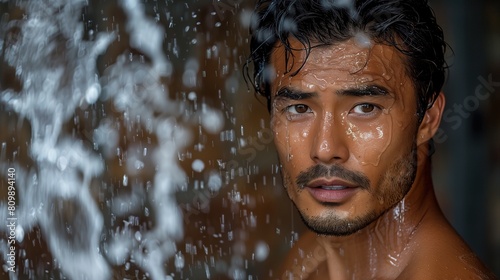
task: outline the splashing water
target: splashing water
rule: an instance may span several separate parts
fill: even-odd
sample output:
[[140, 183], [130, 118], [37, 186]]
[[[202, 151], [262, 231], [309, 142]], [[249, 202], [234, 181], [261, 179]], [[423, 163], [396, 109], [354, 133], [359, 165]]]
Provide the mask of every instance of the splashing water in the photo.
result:
[[[15, 164], [18, 179], [17, 220], [18, 243], [22, 241], [23, 234], [38, 226], [45, 237], [51, 253], [64, 274], [71, 279], [110, 279], [112, 265], [124, 265], [129, 260], [144, 270], [151, 279], [165, 279], [164, 262], [173, 257], [177, 268], [184, 267], [184, 256], [176, 249], [175, 242], [183, 236], [182, 217], [174, 197], [177, 186], [185, 184], [186, 176], [177, 161], [178, 152], [189, 143], [188, 118], [182, 123], [178, 119], [182, 112], [182, 104], [168, 98], [168, 89], [159, 81], [172, 74], [173, 67], [162, 52], [163, 29], [146, 17], [143, 8], [137, 0], [124, 0], [119, 3], [127, 17], [126, 29], [130, 36], [130, 46], [150, 58], [151, 64], [122, 55], [100, 76], [97, 70], [97, 60], [118, 37], [114, 32], [100, 32], [91, 40], [85, 40], [84, 28], [80, 20], [81, 12], [87, 1], [39, 0], [18, 3], [24, 14], [23, 18], [1, 22], [0, 29], [12, 35], [10, 39], [0, 38], [4, 61], [15, 70], [16, 78], [22, 86], [20, 91], [1, 88], [0, 103], [30, 123], [31, 133], [29, 156], [32, 160], [31, 169], [2, 159], [0, 166], [3, 170]], [[137, 191], [130, 195], [118, 195], [103, 204], [110, 204], [112, 215], [130, 216], [119, 230], [109, 230], [92, 188], [95, 180], [106, 172], [104, 159], [125, 152], [129, 155], [125, 162], [131, 175], [148, 164], [155, 165], [154, 181], [147, 183], [149, 191]], [[143, 127], [159, 141], [152, 151], [131, 145], [126, 152], [119, 149], [120, 131], [111, 116], [105, 114], [88, 136], [92, 146], [66, 131], [67, 122], [75, 121], [75, 113], [96, 105], [100, 101], [110, 102], [116, 113], [121, 116], [129, 133], [136, 124]], [[148, 229], [135, 227], [134, 211], [141, 202], [147, 204], [145, 216], [153, 214], [153, 225]], [[207, 131], [215, 132], [221, 129], [222, 120], [217, 112], [206, 107], [200, 114], [210, 121], [202, 123]], [[5, 221], [7, 217], [7, 204], [3, 199], [0, 203], [0, 220]], [[134, 185], [133, 179], [125, 174], [121, 183], [125, 186]], [[220, 179], [214, 173], [210, 179], [214, 188], [220, 187]], [[6, 244], [3, 240], [0, 247], [3, 258], [8, 253]], [[148, 163], [142, 158], [152, 153], [152, 163]], [[105, 228], [110, 240], [102, 241]], [[11, 279], [16, 279], [19, 273], [10, 273]], [[1, 230], [6, 230], [2, 223]]]
[[[267, 109], [242, 87], [241, 65], [246, 58], [247, 34], [251, 12], [243, 12], [240, 21], [234, 20], [237, 10], [219, 10], [233, 7], [221, 2], [202, 4], [198, 2], [119, 0], [115, 1], [41, 0], [37, 1], [0, 1], [0, 121], [8, 120], [6, 134], [0, 132], [0, 219], [6, 220], [8, 206], [4, 190], [5, 172], [10, 168], [16, 168], [16, 273], [8, 272], [5, 263], [9, 248], [5, 239], [0, 238], [0, 252], [3, 263], [0, 278], [23, 279], [216, 279], [220, 276], [232, 279], [260, 279], [260, 275], [274, 276], [284, 254], [276, 247], [289, 248], [298, 238], [297, 228], [287, 220], [299, 220], [298, 216], [290, 214], [291, 202], [283, 200], [279, 169], [271, 145], [273, 135], [266, 123]], [[8, 230], [2, 221], [1, 235]], [[243, 28], [237, 31], [235, 22], [240, 22]]]
[[[83, 29], [78, 24], [77, 17], [83, 1], [75, 1], [66, 4], [55, 1], [38, 1], [24, 6], [26, 12], [29, 16], [26, 20], [10, 22], [20, 30], [16, 42], [9, 46], [5, 45], [5, 61], [16, 69], [17, 78], [21, 80], [23, 87], [20, 93], [9, 90], [3, 92], [0, 100], [30, 122], [32, 134], [30, 156], [36, 164], [36, 170], [24, 170], [16, 168], [26, 176], [25, 184], [18, 184], [19, 202], [17, 227], [26, 231], [37, 223], [47, 238], [51, 251], [61, 264], [64, 270], [73, 278], [104, 279], [109, 275], [109, 270], [98, 250], [99, 246], [99, 234], [102, 228], [102, 217], [89, 191], [90, 179], [103, 171], [103, 166], [98, 157], [90, 152], [78, 142], [61, 133], [63, 124], [73, 113], [78, 106], [94, 101], [100, 92], [100, 86], [96, 78], [95, 69], [96, 56], [103, 52], [112, 39], [112, 35], [104, 34], [98, 38], [94, 44], [86, 43], [81, 41]], [[73, 228], [77, 227], [83, 229], [74, 235], [65, 234], [65, 226]], [[67, 39], [66, 45], [62, 46], [55, 40], [49, 39], [60, 36]], [[6, 207], [4, 203], [0, 215], [7, 215]], [[80, 263], [86, 263], [95, 269], [89, 270]]]

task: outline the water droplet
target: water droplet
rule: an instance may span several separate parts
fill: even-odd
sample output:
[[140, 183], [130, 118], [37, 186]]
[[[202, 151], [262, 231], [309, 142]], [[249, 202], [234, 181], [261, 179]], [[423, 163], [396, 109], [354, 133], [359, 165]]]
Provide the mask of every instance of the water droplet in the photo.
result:
[[123, 186], [127, 186], [128, 184], [128, 176], [126, 175], [123, 176], [123, 180], [122, 183], [123, 181]]
[[188, 94], [188, 99], [192, 101], [196, 100], [197, 99], [197, 95], [195, 91], [194, 93], [193, 91]]
[[179, 271], [184, 268], [185, 264], [185, 260], [183, 255], [182, 252], [178, 252], [175, 256], [175, 258], [174, 263], [177, 270], [178, 271]]
[[201, 123], [204, 129], [210, 133], [214, 134], [221, 130], [224, 124], [223, 118], [221, 113], [217, 111], [209, 109], [207, 109], [203, 112], [203, 116], [201, 120]]
[[23, 243], [22, 242], [24, 238], [25, 234], [23, 227], [19, 225], [17, 225], [16, 228], [16, 239], [19, 243]]
[[135, 169], [139, 170], [144, 168], [144, 164], [143, 162], [139, 160], [135, 160], [135, 161], [134, 165]]
[[210, 191], [214, 192], [218, 192], [220, 189], [222, 185], [222, 180], [219, 174], [214, 172], [211, 172], [209, 176], [208, 183], [208, 187]]
[[136, 234], [135, 232], [134, 237], [137, 241], [141, 241], [142, 239], [142, 235], [140, 231], [136, 231]]
[[257, 261], [261, 261], [261, 262], [267, 259], [268, 256], [270, 251], [269, 245], [267, 243], [263, 241], [259, 241], [256, 245], [255, 250], [255, 258]]
[[202, 172], [205, 167], [205, 166], [204, 162], [198, 159], [197, 159], [192, 162], [192, 169], [196, 172]]
[[57, 165], [60, 170], [63, 171], [65, 170], [68, 165], [69, 162], [67, 157], [63, 156], [60, 156], [57, 161]]
[[370, 37], [364, 32], [357, 32], [354, 37], [354, 40], [355, 44], [362, 48], [369, 48], [373, 45], [372, 44]]
[[100, 94], [100, 85], [98, 84], [93, 84], [88, 88], [86, 93], [85, 96], [85, 101], [89, 104], [94, 104], [97, 100]]

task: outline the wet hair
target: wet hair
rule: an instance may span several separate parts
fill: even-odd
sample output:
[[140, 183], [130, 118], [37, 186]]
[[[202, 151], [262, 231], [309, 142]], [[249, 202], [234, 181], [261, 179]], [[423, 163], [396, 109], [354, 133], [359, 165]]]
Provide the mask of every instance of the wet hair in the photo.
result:
[[[420, 123], [426, 110], [431, 106], [441, 90], [444, 83], [447, 66], [444, 56], [447, 47], [441, 27], [437, 23], [433, 10], [429, 6], [426, 0], [257, 0], [256, 8], [250, 28], [251, 35], [249, 63], [253, 62], [253, 78], [246, 65], [246, 77], [250, 79], [256, 92], [267, 99], [268, 110], [271, 110], [271, 84], [274, 72], [270, 66], [271, 53], [278, 43], [285, 47], [285, 65], [289, 65], [290, 58], [293, 65], [293, 54], [289, 39], [294, 38], [303, 44], [307, 56], [313, 47], [324, 45], [332, 45], [349, 40], [359, 34], [365, 34], [375, 43], [391, 46], [404, 54], [407, 74], [413, 82], [417, 96], [417, 115]], [[290, 75], [296, 75], [300, 68]], [[291, 72], [292, 65], [286, 71]]]

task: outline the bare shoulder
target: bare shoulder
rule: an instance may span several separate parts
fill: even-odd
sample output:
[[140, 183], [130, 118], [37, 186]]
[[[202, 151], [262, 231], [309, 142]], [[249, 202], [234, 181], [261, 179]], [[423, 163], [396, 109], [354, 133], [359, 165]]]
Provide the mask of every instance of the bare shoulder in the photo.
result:
[[476, 255], [463, 240], [447, 222], [443, 223], [433, 223], [424, 226], [420, 230], [420, 234], [416, 234], [412, 247], [413, 253], [407, 266], [399, 277], [401, 279], [479, 279], [483, 280], [488, 279], [496, 279], [494, 275], [485, 266]]

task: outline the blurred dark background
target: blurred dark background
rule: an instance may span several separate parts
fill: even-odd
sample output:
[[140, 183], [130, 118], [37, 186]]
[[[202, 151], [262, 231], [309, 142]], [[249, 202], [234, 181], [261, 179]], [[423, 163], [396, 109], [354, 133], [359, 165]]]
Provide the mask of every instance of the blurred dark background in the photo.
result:
[[[185, 232], [184, 239], [178, 242], [178, 249], [184, 252], [186, 263], [182, 271], [176, 270], [172, 261], [166, 269], [177, 273], [175, 279], [188, 278], [205, 279], [208, 265], [212, 279], [231, 279], [235, 276], [227, 271], [232, 267], [240, 267], [258, 279], [273, 275], [293, 242], [305, 228], [282, 188], [276, 166], [276, 156], [269, 132], [269, 117], [263, 100], [257, 98], [244, 81], [242, 69], [249, 54], [248, 41], [248, 18], [254, 2], [241, 0], [169, 1], [143, 0], [147, 13], [165, 27], [165, 52], [174, 66], [173, 77], [167, 81], [172, 98], [183, 99], [191, 91], [197, 92], [200, 101], [222, 111], [225, 119], [225, 128], [217, 135], [195, 134], [193, 144], [180, 158], [188, 177], [188, 187], [177, 194], [179, 205], [183, 208]], [[500, 118], [495, 112], [496, 106], [500, 106], [500, 0], [432, 0], [430, 2], [445, 33], [445, 37], [451, 48], [447, 55], [450, 71], [445, 88], [447, 99], [446, 114], [441, 126], [442, 130], [436, 140], [436, 152], [433, 163], [436, 192], [444, 212], [460, 234], [487, 265], [500, 276]], [[128, 36], [122, 27], [126, 17], [114, 1], [91, 0], [83, 12], [82, 22], [87, 30], [119, 32], [122, 41], [114, 42], [98, 62], [100, 74], [115, 61], [118, 54], [135, 51], [127, 45]], [[204, 177], [189, 170], [194, 159], [202, 159], [207, 166], [219, 170], [225, 184], [217, 194], [202, 193], [195, 185]], [[26, 266], [35, 266], [37, 262], [48, 270], [55, 269], [45, 243], [41, 243], [34, 248], [27, 248]], [[1, 133], [0, 142], [21, 143], [29, 137], [29, 124], [24, 124]], [[185, 66], [193, 59], [198, 62], [199, 68], [196, 88], [186, 89], [182, 82]], [[111, 162], [107, 173], [100, 184], [115, 185], [123, 176], [123, 167]], [[0, 121], [3, 128], [9, 123], [20, 123], [19, 118], [1, 106]], [[22, 17], [22, 12], [6, 2], [0, 4], [0, 14], [9, 13], [11, 17]], [[1, 71], [1, 82], [4, 86], [10, 83], [12, 72]], [[116, 266], [114, 278], [119, 279], [130, 276]], [[148, 171], [137, 176], [145, 180], [153, 175]], [[26, 235], [39, 236], [40, 232], [35, 228]], [[199, 248], [198, 253], [188, 252], [190, 245]], [[198, 143], [209, 148], [200, 151]], [[20, 160], [27, 155], [21, 151]]]
[[468, 1], [435, 0], [430, 2], [445, 33], [445, 37], [453, 52], [449, 54], [450, 74], [444, 90], [447, 98], [446, 114], [441, 125], [444, 136], [437, 139], [437, 150], [434, 160], [434, 175], [438, 197], [445, 213], [460, 234], [486, 263], [500, 276], [500, 118], [495, 111], [500, 102], [500, 2], [492, 0]]

